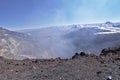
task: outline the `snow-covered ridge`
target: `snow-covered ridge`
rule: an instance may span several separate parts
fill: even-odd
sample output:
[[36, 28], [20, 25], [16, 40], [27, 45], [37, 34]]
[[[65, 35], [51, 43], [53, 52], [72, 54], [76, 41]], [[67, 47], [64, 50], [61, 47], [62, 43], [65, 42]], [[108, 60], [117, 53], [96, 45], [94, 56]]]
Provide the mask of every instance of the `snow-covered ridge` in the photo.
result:
[[120, 23], [112, 23], [108, 22], [110, 23], [107, 22], [106, 23], [92, 24], [83, 24], [73, 25], [61, 26], [57, 27], [59, 26], [56, 27], [60, 28], [60, 30], [70, 31], [68, 32], [73, 31], [84, 28], [94, 28], [104, 30], [106, 30], [106, 32], [99, 32], [94, 34], [109, 34], [113, 33], [111, 34], [116, 33], [120, 33]]
[[119, 23], [105, 22], [107, 23], [103, 23], [89, 24], [78, 24], [68, 25], [54, 26], [39, 28], [38, 28], [24, 29], [19, 31], [19, 30], [16, 31], [21, 32], [28, 32], [28, 36], [29, 35], [31, 35], [31, 33], [29, 33], [30, 31], [34, 30], [38, 30], [49, 29], [54, 28], [58, 29], [62, 31], [66, 31], [69, 32], [84, 28], [93, 28], [102, 30], [106, 30], [109, 32], [99, 32], [94, 34], [105, 34], [116, 33], [120, 33], [120, 23]]

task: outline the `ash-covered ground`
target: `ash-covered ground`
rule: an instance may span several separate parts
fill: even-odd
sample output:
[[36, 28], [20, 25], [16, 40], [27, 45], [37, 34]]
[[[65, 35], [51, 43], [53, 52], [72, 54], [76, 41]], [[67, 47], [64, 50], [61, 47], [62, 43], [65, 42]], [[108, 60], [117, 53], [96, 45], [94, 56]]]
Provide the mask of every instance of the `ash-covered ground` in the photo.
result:
[[109, 80], [108, 77], [111, 77], [112, 79], [113, 80], [120, 80], [120, 47], [114, 47], [112, 48], [107, 48], [102, 50], [100, 55], [98, 56], [97, 56], [93, 54], [87, 54], [83, 52], [79, 53], [77, 53], [70, 58], [68, 59], [62, 59], [58, 58], [54, 59], [30, 59], [18, 60], [6, 59], [2, 57], [0, 59], [0, 80]]

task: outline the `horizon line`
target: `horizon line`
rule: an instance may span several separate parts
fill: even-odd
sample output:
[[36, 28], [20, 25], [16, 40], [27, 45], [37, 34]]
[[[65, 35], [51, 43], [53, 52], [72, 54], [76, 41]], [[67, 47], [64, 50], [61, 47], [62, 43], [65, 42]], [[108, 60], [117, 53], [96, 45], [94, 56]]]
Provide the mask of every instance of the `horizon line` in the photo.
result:
[[107, 22], [116, 23], [120, 23], [120, 21], [103, 21], [105, 22], [101, 21], [103, 22], [98, 21], [100, 22], [96, 22], [82, 23], [72, 23], [58, 24], [45, 26], [39, 26], [37, 25], [33, 27], [28, 27], [28, 26], [20, 28], [21, 27], [16, 28], [12, 28], [3, 26], [0, 26], [2, 28], [7, 29], [13, 31], [21, 30], [32, 29], [38, 29], [50, 27], [59, 27], [63, 26], [76, 25], [84, 25], [89, 24], [87, 25], [94, 24], [102, 24]]

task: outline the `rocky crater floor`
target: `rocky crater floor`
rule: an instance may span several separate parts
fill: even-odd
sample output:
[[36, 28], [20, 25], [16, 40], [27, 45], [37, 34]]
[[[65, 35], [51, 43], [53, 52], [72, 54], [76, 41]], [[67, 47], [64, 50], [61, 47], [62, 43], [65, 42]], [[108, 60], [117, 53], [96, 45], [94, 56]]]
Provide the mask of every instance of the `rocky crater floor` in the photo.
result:
[[[79, 53], [77, 53], [69, 59], [63, 59], [59, 58], [53, 59], [30, 59], [18, 60], [6, 59], [2, 57], [0, 57], [0, 80], [120, 80], [120, 55], [119, 50], [120, 52], [120, 47], [116, 47], [112, 48], [107, 48], [102, 50], [101, 54], [97, 56], [98, 55], [91, 54], [87, 54], [83, 52]], [[108, 79], [108, 78], [112, 78], [113, 79]]]

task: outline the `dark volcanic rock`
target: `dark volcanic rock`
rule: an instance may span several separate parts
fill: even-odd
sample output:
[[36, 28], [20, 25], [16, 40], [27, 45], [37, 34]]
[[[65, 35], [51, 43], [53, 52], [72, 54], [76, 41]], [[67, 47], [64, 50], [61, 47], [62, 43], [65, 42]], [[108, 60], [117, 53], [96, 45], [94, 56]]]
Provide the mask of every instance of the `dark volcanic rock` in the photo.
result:
[[86, 56], [89, 55], [83, 52], [82, 51], [79, 55], [79, 53], [75, 53], [74, 57], [73, 55], [72, 58], [73, 59], [78, 58], [82, 56]]
[[120, 55], [120, 46], [116, 47], [114, 47], [106, 48], [102, 50], [100, 55], [110, 55], [108, 54], [116, 55]]
[[73, 55], [72, 58], [73, 59], [74, 59], [78, 57], [79, 55], [79, 53], [75, 53], [74, 57]]

